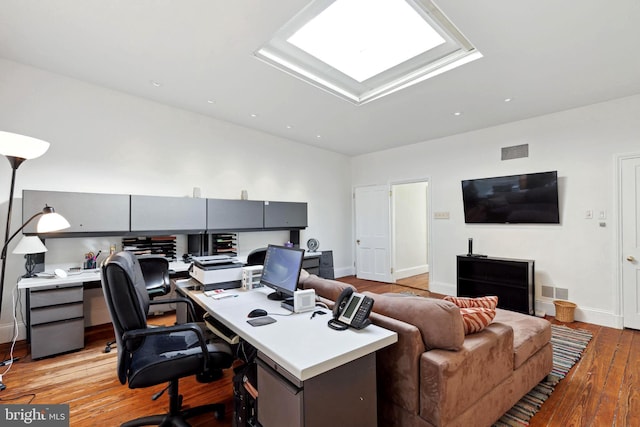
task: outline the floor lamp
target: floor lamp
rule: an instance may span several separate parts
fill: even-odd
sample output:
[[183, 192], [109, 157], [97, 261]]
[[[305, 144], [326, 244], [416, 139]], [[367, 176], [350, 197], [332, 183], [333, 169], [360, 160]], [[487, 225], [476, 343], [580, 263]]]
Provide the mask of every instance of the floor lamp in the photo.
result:
[[31, 217], [13, 234], [10, 233], [13, 200], [16, 172], [19, 166], [26, 160], [36, 158], [40, 156], [46, 152], [50, 144], [44, 141], [23, 135], [0, 131], [0, 154], [4, 155], [8, 160], [12, 169], [12, 175], [10, 189], [4, 242], [1, 251], [0, 258], [2, 262], [2, 266], [0, 272], [0, 316], [2, 311], [2, 303], [6, 263], [6, 258], [7, 248], [12, 239], [29, 223], [36, 218], [42, 217], [38, 224], [38, 233], [42, 232], [55, 231], [64, 228], [69, 227], [69, 223], [51, 207], [45, 206], [42, 212], [37, 213]]

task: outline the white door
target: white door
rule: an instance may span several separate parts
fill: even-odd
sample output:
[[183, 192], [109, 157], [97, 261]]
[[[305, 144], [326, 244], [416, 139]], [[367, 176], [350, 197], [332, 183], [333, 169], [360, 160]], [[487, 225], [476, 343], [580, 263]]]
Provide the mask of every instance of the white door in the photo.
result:
[[624, 327], [640, 329], [640, 224], [640, 167], [640, 156], [622, 159], [620, 165], [620, 179], [621, 190], [620, 194], [621, 214], [621, 265], [623, 294], [623, 307]]
[[389, 283], [393, 283], [390, 265], [390, 189], [388, 185], [380, 186], [359, 187], [355, 189], [355, 204], [356, 274], [358, 278]]

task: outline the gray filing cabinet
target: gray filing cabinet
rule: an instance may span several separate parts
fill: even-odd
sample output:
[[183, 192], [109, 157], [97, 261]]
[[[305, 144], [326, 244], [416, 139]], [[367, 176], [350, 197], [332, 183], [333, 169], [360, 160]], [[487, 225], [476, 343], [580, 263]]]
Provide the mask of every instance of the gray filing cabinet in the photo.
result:
[[36, 359], [85, 347], [84, 346], [83, 283], [73, 283], [33, 288], [28, 289], [27, 298], [29, 334], [32, 358]]
[[257, 360], [258, 408], [258, 421], [262, 427], [307, 427], [350, 426], [375, 427], [377, 423], [376, 370], [375, 352], [303, 381], [298, 380], [265, 355], [259, 352]]
[[320, 255], [309, 255], [305, 254], [302, 264], [302, 268], [311, 274], [319, 275], [320, 269]]

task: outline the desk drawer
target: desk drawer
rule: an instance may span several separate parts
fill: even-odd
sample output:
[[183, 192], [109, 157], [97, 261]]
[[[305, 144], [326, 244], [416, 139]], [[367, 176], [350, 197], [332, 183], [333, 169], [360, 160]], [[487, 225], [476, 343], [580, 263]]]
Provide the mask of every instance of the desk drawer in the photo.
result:
[[70, 320], [33, 326], [31, 328], [31, 354], [33, 359], [44, 357], [73, 350], [79, 349], [84, 347], [84, 318]]
[[31, 290], [29, 295], [30, 299], [30, 308], [35, 308], [74, 302], [83, 302], [83, 285], [77, 286], [55, 288], [44, 290]]
[[64, 320], [79, 318], [83, 318], [83, 301], [75, 303], [36, 308], [32, 308], [30, 316], [31, 325], [36, 325]]

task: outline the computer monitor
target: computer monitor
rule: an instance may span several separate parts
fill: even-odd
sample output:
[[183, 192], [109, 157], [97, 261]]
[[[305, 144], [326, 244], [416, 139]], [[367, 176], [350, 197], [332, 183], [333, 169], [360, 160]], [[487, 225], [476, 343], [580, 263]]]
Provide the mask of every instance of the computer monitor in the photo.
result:
[[260, 283], [265, 286], [275, 290], [276, 291], [268, 295], [268, 298], [272, 300], [282, 300], [292, 297], [297, 287], [299, 276], [301, 270], [304, 253], [303, 249], [272, 245], [268, 245], [266, 254]]

